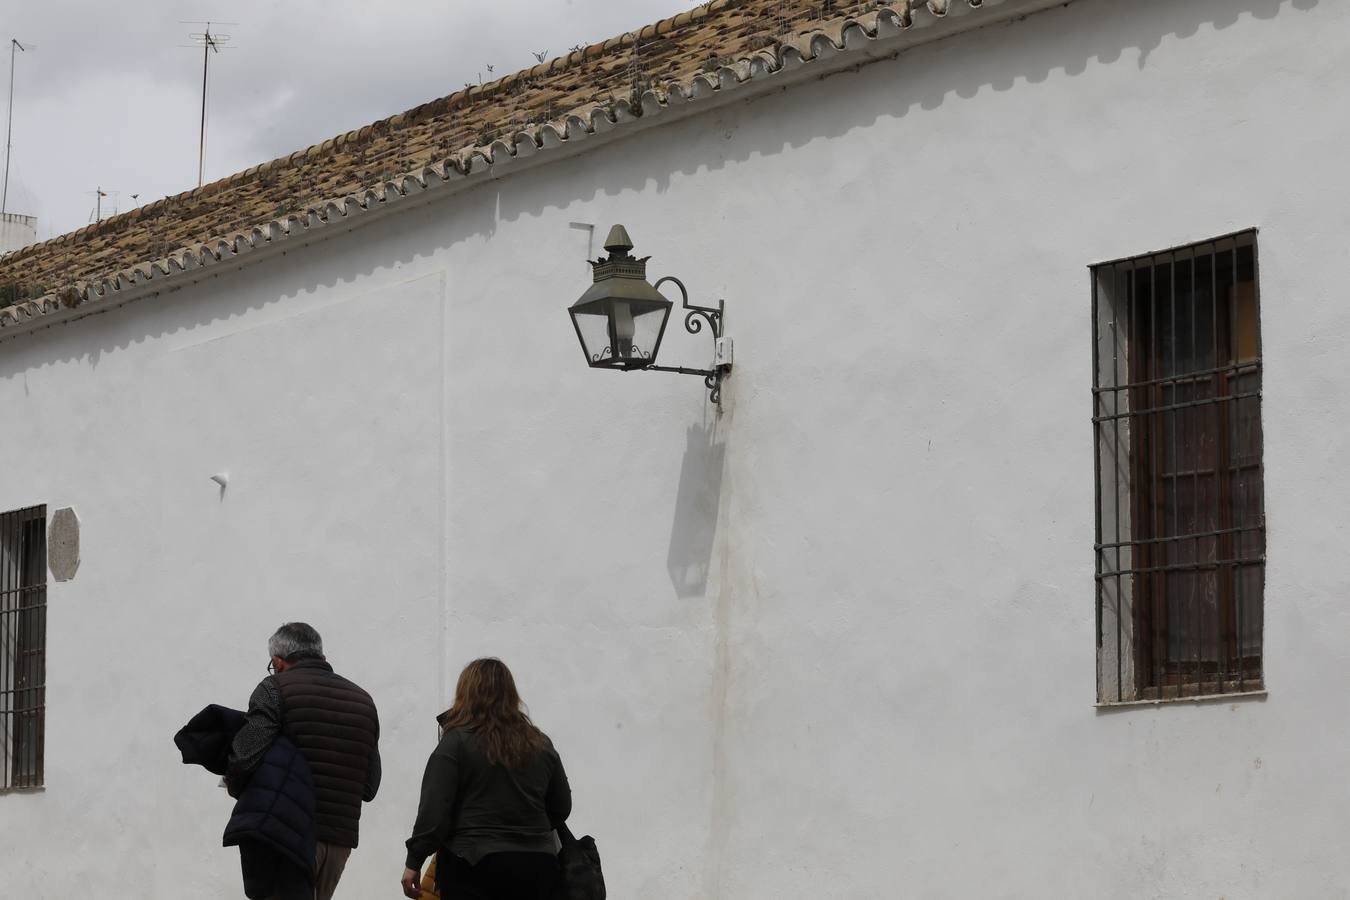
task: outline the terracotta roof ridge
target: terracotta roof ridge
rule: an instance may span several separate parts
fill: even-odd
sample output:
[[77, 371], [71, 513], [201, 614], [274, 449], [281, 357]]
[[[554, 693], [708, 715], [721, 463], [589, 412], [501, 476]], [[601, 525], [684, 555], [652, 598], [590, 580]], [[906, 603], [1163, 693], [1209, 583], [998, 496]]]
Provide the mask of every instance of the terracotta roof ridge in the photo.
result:
[[[271, 171], [363, 142], [382, 129], [400, 127], [423, 117], [452, 110], [459, 104], [470, 105], [476, 101], [489, 98], [523, 79], [565, 70], [586, 60], [600, 57], [616, 48], [629, 46], [696, 22], [714, 13], [747, 5], [751, 0], [713, 0], [633, 31], [629, 31], [482, 84], [470, 86], [329, 138], [305, 148], [262, 162], [203, 185], [162, 198], [63, 234], [0, 255], [0, 259], [20, 259], [48, 248], [94, 235], [111, 233], [181, 202], [212, 195]], [[925, 4], [934, 15], [945, 15], [950, 0], [893, 0], [877, 3], [878, 9], [905, 6], [904, 16], [914, 7]], [[450, 152], [451, 158], [473, 149], [475, 145], [467, 145]], [[580, 106], [555, 116], [554, 121], [563, 121]], [[857, 17], [842, 16], [833, 21]], [[970, 4], [978, 7], [979, 0]]]
[[[503, 160], [558, 146], [597, 131], [603, 121], [611, 127], [718, 93], [735, 85], [814, 61], [911, 28], [913, 10], [924, 7], [935, 17], [944, 17], [956, 0], [823, 0], [820, 9], [831, 9], [834, 2], [846, 3], [853, 11], [827, 19], [800, 20], [763, 45], [747, 44], [729, 56], [685, 54], [686, 67], [661, 81], [649, 80], [639, 87], [620, 80], [601, 85], [593, 97], [546, 119], [487, 129], [483, 134], [497, 135], [454, 147], [448, 142], [436, 144], [433, 152], [411, 132], [408, 146], [396, 144], [403, 156], [386, 162], [406, 167], [374, 174], [369, 168], [344, 191], [301, 199], [292, 193], [270, 215], [243, 216], [221, 222], [213, 237], [167, 238], [148, 242], [154, 258], [137, 262], [96, 261], [82, 272], [57, 279], [50, 265], [44, 280], [40, 268], [32, 283], [41, 293], [22, 298], [22, 282], [15, 283], [13, 300], [0, 308], [0, 328], [117, 293], [148, 280], [206, 266], [455, 179], [470, 176]], [[117, 233], [168, 208], [226, 190], [288, 166], [299, 170], [299, 164], [461, 107], [467, 109], [533, 75], [556, 72], [699, 21], [717, 13], [745, 6], [766, 6], [766, 0], [713, 0], [680, 14], [488, 83], [467, 88], [192, 190], [163, 199], [56, 238], [0, 256], [0, 264], [12, 263], [93, 234]], [[984, 6], [989, 0], [963, 0], [970, 9]], [[328, 173], [331, 181], [352, 176], [351, 172]]]
[[211, 195], [270, 171], [365, 141], [383, 128], [401, 127], [422, 117], [452, 110], [460, 103], [466, 105], [487, 98], [523, 79], [567, 69], [587, 59], [596, 58], [610, 51], [697, 21], [716, 11], [745, 4], [749, 0], [714, 0], [645, 27], [604, 40], [479, 85], [470, 86], [326, 139], [310, 146], [249, 167], [198, 187], [174, 194], [80, 228], [0, 255], [0, 259], [19, 259], [47, 248], [95, 234], [112, 232], [180, 202]]

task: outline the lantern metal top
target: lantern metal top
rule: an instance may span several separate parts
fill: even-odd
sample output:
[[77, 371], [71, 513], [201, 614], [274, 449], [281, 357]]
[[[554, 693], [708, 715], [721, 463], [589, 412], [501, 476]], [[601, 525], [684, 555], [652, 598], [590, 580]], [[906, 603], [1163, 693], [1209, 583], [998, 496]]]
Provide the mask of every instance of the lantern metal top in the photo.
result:
[[[635, 258], [631, 254], [633, 243], [624, 225], [615, 225], [610, 231], [605, 244], [605, 250], [609, 251], [609, 256], [591, 262], [594, 285], [573, 305], [574, 309], [586, 306], [601, 299], [618, 299], [632, 302], [661, 304], [667, 307], [671, 305], [646, 279], [648, 257]], [[604, 284], [614, 279], [613, 284]]]
[[608, 251], [613, 255], [618, 254], [627, 255], [628, 251], [632, 250], [634, 245], [625, 227], [620, 224], [616, 224], [611, 229], [604, 245], [604, 249]]

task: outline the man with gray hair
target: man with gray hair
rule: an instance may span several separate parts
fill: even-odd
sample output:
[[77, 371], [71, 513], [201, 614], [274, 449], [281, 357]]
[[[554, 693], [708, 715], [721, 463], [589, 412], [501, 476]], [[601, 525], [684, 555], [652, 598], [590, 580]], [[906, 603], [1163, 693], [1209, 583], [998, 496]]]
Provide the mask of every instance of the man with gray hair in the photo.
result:
[[[279, 735], [288, 738], [300, 751], [310, 766], [316, 795], [315, 834], [317, 841], [313, 894], [304, 894], [322, 900], [331, 899], [351, 851], [357, 846], [362, 803], [373, 800], [380, 784], [381, 769], [378, 745], [379, 724], [376, 708], [369, 695], [354, 683], [336, 674], [325, 659], [320, 634], [305, 622], [284, 623], [268, 640], [269, 672], [250, 697], [245, 723], [236, 735], [231, 748], [227, 776], [231, 794], [237, 794], [260, 763], [273, 740]], [[288, 896], [274, 900], [299, 900]]]

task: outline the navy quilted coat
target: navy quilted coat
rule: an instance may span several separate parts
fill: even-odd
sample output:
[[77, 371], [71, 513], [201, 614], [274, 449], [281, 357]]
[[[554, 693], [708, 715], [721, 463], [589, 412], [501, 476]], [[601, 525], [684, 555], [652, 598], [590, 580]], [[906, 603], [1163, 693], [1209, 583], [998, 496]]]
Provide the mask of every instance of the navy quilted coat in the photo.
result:
[[[315, 791], [310, 769], [303, 755], [288, 739], [279, 736], [268, 750], [260, 766], [244, 786], [231, 785], [231, 793], [238, 797], [225, 830], [223, 846], [239, 846], [245, 894], [254, 900], [294, 892], [303, 893], [303, 885], [312, 884], [315, 858]], [[244, 712], [212, 704], [200, 711], [173, 738], [186, 764], [199, 764], [217, 776], [225, 774], [231, 742], [244, 721]]]

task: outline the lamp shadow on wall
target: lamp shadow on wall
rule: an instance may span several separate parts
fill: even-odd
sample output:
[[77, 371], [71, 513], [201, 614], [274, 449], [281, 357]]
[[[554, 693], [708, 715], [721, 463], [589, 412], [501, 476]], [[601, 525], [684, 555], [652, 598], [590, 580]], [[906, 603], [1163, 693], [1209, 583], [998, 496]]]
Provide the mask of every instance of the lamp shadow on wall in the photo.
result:
[[667, 560], [668, 574], [679, 598], [703, 597], [706, 592], [719, 513], [726, 448], [725, 442], [718, 439], [715, 427], [707, 424], [689, 426], [686, 433], [686, 447], [682, 461]]

